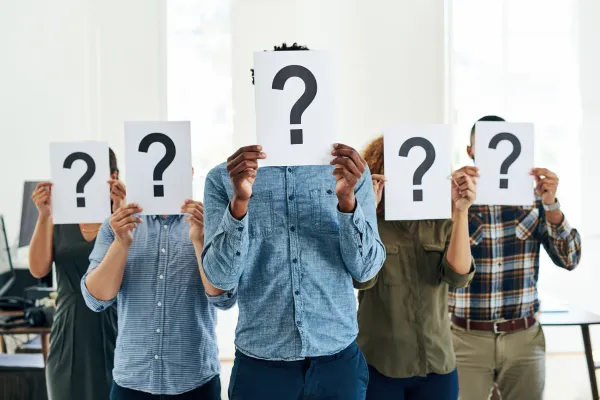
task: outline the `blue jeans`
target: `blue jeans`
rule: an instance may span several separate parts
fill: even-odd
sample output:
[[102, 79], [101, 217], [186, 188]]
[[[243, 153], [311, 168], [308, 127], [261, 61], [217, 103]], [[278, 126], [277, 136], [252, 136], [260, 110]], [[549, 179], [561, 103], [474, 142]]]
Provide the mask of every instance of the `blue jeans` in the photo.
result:
[[368, 368], [365, 360], [357, 345], [354, 343], [335, 355], [308, 358], [300, 361], [271, 361], [256, 359], [237, 351], [232, 372], [229, 388], [229, 400], [301, 400], [306, 399], [317, 400], [324, 399], [361, 400], [365, 399], [368, 380]]
[[395, 378], [390, 378], [381, 374], [373, 367], [369, 365], [369, 382], [367, 394], [367, 400], [457, 400], [459, 390], [457, 369], [446, 375], [430, 374], [425, 377]]
[[220, 377], [217, 375], [207, 383], [193, 390], [177, 395], [155, 395], [148, 393], [121, 387], [113, 382], [113, 384], [110, 396], [110, 400], [221, 400], [221, 390]]

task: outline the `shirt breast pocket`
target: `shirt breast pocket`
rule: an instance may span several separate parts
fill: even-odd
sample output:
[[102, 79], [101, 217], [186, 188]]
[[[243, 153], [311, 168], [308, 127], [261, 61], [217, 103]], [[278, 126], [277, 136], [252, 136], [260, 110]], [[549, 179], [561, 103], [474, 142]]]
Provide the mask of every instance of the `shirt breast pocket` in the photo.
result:
[[535, 207], [531, 209], [522, 209], [516, 213], [515, 228], [515, 234], [520, 240], [525, 241], [531, 238], [534, 234], [539, 222], [539, 210]]
[[399, 254], [399, 247], [396, 245], [386, 245], [386, 259], [384, 265], [382, 269], [383, 281], [385, 285], [392, 286], [398, 286], [407, 284], [406, 279], [402, 275]]
[[442, 263], [445, 252], [445, 244], [441, 243], [422, 244], [424, 255], [424, 262], [419, 267], [422, 272], [422, 275], [426, 282], [432, 285], [438, 285], [441, 281], [441, 273]]
[[250, 237], [265, 237], [273, 234], [274, 230], [273, 192], [264, 190], [253, 194], [248, 203], [248, 219]]
[[337, 216], [337, 208], [338, 200], [335, 191], [335, 186], [331, 187], [317, 188], [310, 190], [311, 210], [312, 225], [316, 231], [326, 234], [339, 234], [339, 222]]
[[469, 218], [469, 224], [470, 242], [471, 246], [476, 246], [480, 244], [483, 239], [484, 235], [484, 225], [483, 221], [479, 216], [475, 215], [471, 215]]

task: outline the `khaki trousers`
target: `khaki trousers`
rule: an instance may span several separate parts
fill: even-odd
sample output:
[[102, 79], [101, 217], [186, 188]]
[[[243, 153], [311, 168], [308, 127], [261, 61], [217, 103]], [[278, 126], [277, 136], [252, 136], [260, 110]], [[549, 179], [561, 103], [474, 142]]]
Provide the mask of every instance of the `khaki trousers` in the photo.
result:
[[498, 386], [503, 400], [542, 400], [545, 380], [545, 337], [541, 324], [537, 323], [531, 327], [525, 330], [512, 333], [497, 333], [472, 330], [468, 331], [453, 324], [451, 327], [459, 377], [459, 399], [464, 400], [488, 400], [495, 382]]

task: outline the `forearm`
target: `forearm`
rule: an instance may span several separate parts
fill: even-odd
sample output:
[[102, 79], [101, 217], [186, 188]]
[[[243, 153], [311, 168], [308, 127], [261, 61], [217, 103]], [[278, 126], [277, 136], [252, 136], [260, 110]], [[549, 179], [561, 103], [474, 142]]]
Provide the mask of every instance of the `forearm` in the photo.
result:
[[52, 244], [53, 224], [51, 218], [38, 218], [30, 245], [29, 254], [29, 268], [32, 275], [37, 278], [43, 278], [50, 272], [52, 263]]
[[450, 243], [446, 255], [447, 260], [453, 270], [457, 273], [462, 275], [469, 274], [471, 267], [472, 259], [469, 236], [468, 217], [468, 212], [455, 210], [453, 214], [453, 223]]
[[115, 240], [110, 246], [104, 258], [97, 268], [90, 272], [85, 281], [86, 286], [90, 294], [95, 298], [101, 301], [108, 301], [114, 299], [117, 295], [120, 289], [122, 282], [129, 249], [129, 246]]
[[202, 253], [204, 249], [204, 243], [195, 242], [193, 243], [197, 259], [202, 282], [207, 295], [213, 297], [219, 296], [227, 291], [219, 289], [212, 285], [206, 276], [204, 270], [202, 266]]

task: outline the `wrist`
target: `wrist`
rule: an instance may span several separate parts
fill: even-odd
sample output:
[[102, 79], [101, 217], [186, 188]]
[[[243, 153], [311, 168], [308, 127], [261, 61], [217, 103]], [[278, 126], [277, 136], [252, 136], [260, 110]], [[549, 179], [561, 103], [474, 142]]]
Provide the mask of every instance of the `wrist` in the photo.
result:
[[198, 250], [203, 250], [204, 246], [204, 236], [198, 238], [194, 238], [191, 240], [194, 247]]
[[455, 220], [468, 219], [468, 209], [462, 210], [464, 209], [458, 209], [456, 208], [453, 210], [452, 217]]
[[557, 203], [557, 198], [553, 196], [551, 200], [544, 200], [542, 197], [542, 203], [545, 205], [550, 206], [556, 203]]
[[114, 243], [120, 248], [128, 251], [133, 241], [127, 238], [121, 238], [117, 236], [115, 239]]
[[38, 218], [38, 223], [41, 224], [46, 224], [50, 222], [51, 220], [51, 215], [45, 215], [41, 213], [39, 213]]
[[248, 200], [239, 198], [234, 195], [233, 199], [231, 200], [230, 207], [230, 211], [232, 216], [236, 219], [241, 220], [247, 214], [248, 208]]
[[340, 211], [346, 213], [353, 213], [356, 207], [356, 199], [354, 194], [349, 195], [351, 196], [338, 196], [338, 207]]

